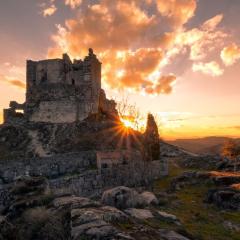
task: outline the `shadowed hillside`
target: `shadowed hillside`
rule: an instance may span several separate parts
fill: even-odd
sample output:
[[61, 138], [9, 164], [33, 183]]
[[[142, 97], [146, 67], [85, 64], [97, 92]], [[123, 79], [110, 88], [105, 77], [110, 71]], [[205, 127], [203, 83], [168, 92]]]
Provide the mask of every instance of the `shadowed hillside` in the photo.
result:
[[[219, 154], [221, 151], [223, 144], [229, 140], [231, 139], [227, 137], [216, 137], [212, 136], [214, 137], [209, 137], [193, 139], [179, 139], [172, 141], [168, 141], [168, 143], [169, 143], [184, 149], [190, 152], [196, 153], [199, 154]], [[240, 139], [237, 139], [237, 141], [240, 141]]]

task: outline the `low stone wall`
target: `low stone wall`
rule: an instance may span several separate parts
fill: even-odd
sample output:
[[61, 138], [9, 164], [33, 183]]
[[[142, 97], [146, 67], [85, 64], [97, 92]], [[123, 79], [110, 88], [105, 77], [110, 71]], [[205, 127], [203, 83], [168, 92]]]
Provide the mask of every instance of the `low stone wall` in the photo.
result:
[[168, 174], [167, 163], [166, 159], [149, 162], [143, 162], [136, 153], [130, 161], [123, 164], [113, 165], [109, 168], [97, 168], [96, 159], [96, 152], [91, 151], [87, 152], [76, 153], [61, 155], [57, 155], [53, 157], [34, 159], [27, 160], [11, 161], [6, 163], [0, 162], [0, 206], [5, 204], [8, 198], [8, 190], [14, 180], [19, 176], [25, 175], [36, 176], [40, 175], [45, 176], [49, 179], [49, 185], [53, 193], [67, 193], [82, 196], [98, 196], [106, 189], [116, 186], [122, 185], [132, 187], [147, 185], [155, 179], [159, 178]]
[[25, 159], [13, 160], [6, 161], [2, 160], [0, 162], [0, 179], [4, 183], [9, 183], [13, 182], [16, 177], [26, 175], [35, 176], [44, 176], [50, 179], [59, 177], [67, 174], [71, 175], [72, 174], [78, 174], [83, 172], [91, 168], [96, 168], [96, 153], [93, 151], [85, 151], [79, 153], [61, 154], [50, 157], [38, 158]]
[[56, 193], [68, 193], [83, 196], [96, 196], [100, 195], [103, 191], [109, 188], [122, 185], [130, 187], [136, 187], [150, 184], [154, 180], [167, 175], [166, 165], [164, 165], [163, 161], [155, 161], [144, 163], [140, 161], [134, 160], [128, 164], [122, 165], [116, 165], [111, 168], [112, 169], [108, 168], [99, 170], [89, 170], [81, 174], [73, 176], [66, 176], [57, 179], [53, 179], [49, 181], [51, 190]]

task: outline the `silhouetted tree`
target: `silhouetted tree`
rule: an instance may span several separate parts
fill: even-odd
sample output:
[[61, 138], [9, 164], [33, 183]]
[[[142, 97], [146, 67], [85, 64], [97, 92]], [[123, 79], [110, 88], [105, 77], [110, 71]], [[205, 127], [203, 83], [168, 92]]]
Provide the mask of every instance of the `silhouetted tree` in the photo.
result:
[[233, 140], [229, 140], [229, 141], [225, 143], [222, 149], [222, 154], [223, 156], [228, 158], [229, 160], [233, 161], [234, 166], [234, 170], [236, 173], [237, 169], [237, 166], [240, 161], [240, 146], [237, 142]]
[[152, 114], [149, 113], [147, 118], [147, 122], [146, 129], [144, 135], [144, 146], [146, 154], [145, 154], [147, 159], [154, 160], [156, 160], [160, 158], [160, 153], [159, 138], [158, 127], [154, 118]]
[[129, 118], [133, 124], [135, 130], [140, 131], [141, 133], [142, 129], [143, 131], [141, 123], [143, 122], [144, 116], [140, 111], [136, 104], [131, 104], [129, 100], [128, 96], [122, 94], [116, 102], [117, 102], [117, 110], [121, 119]]

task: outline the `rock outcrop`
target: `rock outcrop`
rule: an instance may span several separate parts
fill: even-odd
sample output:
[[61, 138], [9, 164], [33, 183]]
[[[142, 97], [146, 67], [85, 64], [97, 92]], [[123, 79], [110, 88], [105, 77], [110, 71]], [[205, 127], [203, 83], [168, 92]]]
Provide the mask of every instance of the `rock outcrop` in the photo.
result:
[[240, 211], [240, 190], [236, 190], [229, 187], [227, 188], [221, 188], [213, 189], [209, 190], [207, 196], [206, 200], [208, 203], [212, 203], [219, 207], [219, 208], [226, 209], [230, 209]]
[[149, 192], [144, 192], [140, 194], [136, 191], [133, 189], [124, 186], [120, 186], [112, 189], [107, 190], [103, 193], [102, 198], [102, 203], [108, 205], [113, 206], [117, 208], [122, 209], [132, 208], [148, 206], [153, 205], [157, 205], [158, 201], [156, 197], [153, 193]]
[[[122, 210], [105, 204], [106, 193], [103, 202], [83, 197], [79, 197], [72, 195], [53, 195], [48, 188], [48, 183], [45, 178], [39, 177], [31, 178], [31, 176], [17, 179], [15, 186], [11, 188], [12, 198], [8, 205], [0, 216], [0, 240], [29, 240], [33, 239], [40, 240], [44, 239], [53, 240], [80, 240], [84, 239], [93, 240], [134, 240], [157, 239], [168, 239], [187, 240], [188, 238], [174, 231], [165, 229], [153, 228], [146, 224], [148, 220], [161, 221], [168, 221], [172, 220], [174, 225], [178, 218], [166, 213], [160, 212], [153, 207], [149, 208], [130, 208]], [[121, 208], [128, 206], [132, 206], [137, 203], [139, 198], [155, 200], [153, 201], [148, 201], [148, 204], [155, 202], [156, 198], [152, 192], [145, 192], [141, 195], [134, 190], [123, 187], [107, 190], [111, 197], [106, 199], [112, 204], [113, 196], [118, 196], [116, 205]]]

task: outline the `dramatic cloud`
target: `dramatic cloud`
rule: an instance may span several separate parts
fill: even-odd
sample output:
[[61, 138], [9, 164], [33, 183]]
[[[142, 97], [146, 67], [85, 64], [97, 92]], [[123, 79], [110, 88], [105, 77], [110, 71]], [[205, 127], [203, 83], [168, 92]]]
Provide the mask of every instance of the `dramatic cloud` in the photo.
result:
[[217, 15], [214, 17], [206, 21], [202, 26], [203, 29], [208, 31], [212, 31], [213, 30], [220, 24], [223, 19], [223, 15], [222, 14], [218, 14], [220, 15]]
[[233, 65], [236, 61], [240, 59], [240, 46], [239, 46], [234, 43], [229, 46], [224, 48], [221, 52], [221, 58], [226, 66], [228, 66]]
[[[66, 20], [64, 25], [57, 25], [57, 33], [52, 36], [54, 46], [48, 49], [48, 56], [53, 58], [61, 56], [62, 52], [68, 52], [72, 58], [78, 58], [87, 54], [87, 48], [92, 47], [103, 63], [103, 83], [112, 88], [127, 88], [137, 91], [152, 94], [171, 93], [172, 85], [178, 80], [176, 76], [167, 72], [165, 67], [174, 62], [175, 57], [182, 54], [192, 61], [192, 67], [193, 71], [198, 71], [215, 76], [220, 76], [224, 72], [215, 61], [209, 62], [208, 58], [218, 51], [223, 48], [225, 40], [228, 36], [219, 26], [223, 18], [222, 14], [212, 17], [199, 26], [192, 29], [187, 29], [185, 25], [194, 15], [197, 5], [197, 0], [173, 0], [169, 1], [161, 0], [120, 0], [116, 1], [108, 0], [100, 0], [96, 3], [89, 1], [87, 5], [82, 4], [81, 9], [77, 10], [74, 18]], [[65, 4], [75, 8], [80, 5], [83, 1], [75, 1], [65, 0]]]
[[219, 25], [223, 18], [223, 15], [218, 15], [203, 23], [199, 28], [195, 28], [181, 33], [176, 37], [176, 42], [179, 46], [183, 45], [191, 47], [190, 48], [190, 59], [193, 60], [199, 60], [204, 58], [212, 52], [223, 45], [224, 44], [224, 40], [227, 36], [227, 34], [220, 30], [216, 30], [217, 26]]
[[160, 13], [164, 16], [168, 17], [176, 26], [180, 26], [186, 23], [189, 19], [193, 17], [196, 9], [196, 1], [194, 0], [172, 0], [168, 1], [164, 0], [157, 0], [157, 7]]
[[159, 75], [153, 79], [149, 79], [149, 75], [158, 70], [164, 54], [162, 49], [170, 44], [172, 40], [171, 34], [164, 33], [159, 36], [150, 36], [151, 32], [156, 32], [160, 21], [154, 15], [146, 13], [140, 6], [141, 1], [129, 0], [130, 1], [123, 0], [115, 2], [108, 0], [102, 0], [101, 4], [89, 5], [85, 11], [79, 12], [77, 18], [68, 20], [65, 27], [58, 25], [58, 33], [52, 37], [56, 44], [54, 48], [49, 49], [49, 56], [54, 57], [58, 56], [63, 52], [68, 52], [73, 57], [83, 56], [89, 47], [93, 47], [103, 63], [103, 78], [106, 84], [111, 87], [120, 88], [127, 87], [137, 91], [141, 91], [148, 87], [152, 87], [161, 76]]
[[193, 64], [192, 70], [195, 72], [197, 72], [198, 71], [208, 75], [210, 75], [214, 77], [222, 75], [224, 72], [223, 68], [222, 70], [221, 68], [217, 62], [213, 61], [212, 62], [206, 63], [199, 63]]
[[82, 2], [82, 0], [65, 0], [65, 4], [69, 6], [73, 9], [74, 9], [80, 6]]
[[158, 80], [157, 84], [146, 88], [146, 93], [151, 94], [162, 94], [160, 93], [168, 94], [172, 92], [172, 89], [174, 84], [176, 80], [176, 76], [172, 75], [168, 75], [170, 76], [163, 76]]

